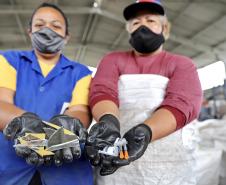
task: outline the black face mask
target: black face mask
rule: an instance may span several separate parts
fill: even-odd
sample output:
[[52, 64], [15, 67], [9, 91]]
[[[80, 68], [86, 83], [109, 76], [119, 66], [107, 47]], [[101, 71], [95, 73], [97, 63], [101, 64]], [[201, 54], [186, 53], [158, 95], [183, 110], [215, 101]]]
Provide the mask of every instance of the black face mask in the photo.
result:
[[145, 26], [141, 26], [132, 33], [129, 41], [131, 45], [134, 49], [140, 53], [144, 53], [145, 54], [153, 52], [157, 50], [165, 41], [164, 37], [162, 33], [161, 34], [157, 34], [155, 33]]

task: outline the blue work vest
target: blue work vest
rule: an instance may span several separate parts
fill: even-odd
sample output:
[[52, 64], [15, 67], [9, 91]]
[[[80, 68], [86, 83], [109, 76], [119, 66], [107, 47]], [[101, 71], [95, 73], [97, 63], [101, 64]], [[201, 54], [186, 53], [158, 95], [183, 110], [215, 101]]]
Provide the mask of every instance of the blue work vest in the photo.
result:
[[76, 62], [71, 61], [62, 55], [61, 56], [59, 61], [49, 74], [45, 78], [43, 75], [35, 54], [34, 51], [10, 51], [3, 53], [3, 55], [14, 69], [17, 71], [16, 84], [16, 92], [14, 102], [15, 105], [27, 111], [35, 113], [43, 119], [47, 121], [53, 116], [59, 114], [63, 105], [63, 103], [71, 101], [72, 96], [72, 92], [75, 86], [77, 81], [86, 76], [91, 74], [91, 71], [85, 66]]
[[[61, 54], [59, 61], [49, 74], [45, 77], [43, 76], [34, 51], [7, 51], [7, 52], [0, 53], [6, 58], [9, 63], [17, 72], [16, 81], [16, 89], [14, 101], [14, 104], [26, 111], [35, 113], [40, 116], [44, 120], [48, 120], [55, 115], [59, 114], [65, 102], [70, 102], [72, 98], [72, 93], [77, 81], [86, 76], [91, 74], [91, 71], [85, 66], [76, 62], [72, 62]], [[57, 167], [53, 165], [48, 167], [43, 166], [38, 168], [27, 164], [24, 159], [17, 156], [13, 147], [13, 142], [6, 140], [0, 131], [0, 146], [1, 150], [0, 155], [0, 185], [12, 185], [16, 184], [21, 185], [27, 185], [37, 168], [40, 172], [43, 185], [59, 185], [63, 184], [68, 185], [93, 185], [92, 170], [90, 163], [82, 156], [79, 160], [75, 160], [73, 163], [65, 164], [61, 167]]]

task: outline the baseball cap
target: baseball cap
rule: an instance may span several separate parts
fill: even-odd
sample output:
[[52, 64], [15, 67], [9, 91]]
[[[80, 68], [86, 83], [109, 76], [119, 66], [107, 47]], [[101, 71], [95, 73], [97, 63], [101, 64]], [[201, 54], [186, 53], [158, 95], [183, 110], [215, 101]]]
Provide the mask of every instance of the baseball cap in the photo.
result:
[[162, 5], [161, 4], [160, 0], [137, 0], [135, 3], [131, 4], [124, 9], [123, 14], [125, 19], [128, 20], [136, 16], [139, 11], [144, 10], [150, 11], [152, 13], [156, 13], [161, 15], [165, 15], [165, 11]]

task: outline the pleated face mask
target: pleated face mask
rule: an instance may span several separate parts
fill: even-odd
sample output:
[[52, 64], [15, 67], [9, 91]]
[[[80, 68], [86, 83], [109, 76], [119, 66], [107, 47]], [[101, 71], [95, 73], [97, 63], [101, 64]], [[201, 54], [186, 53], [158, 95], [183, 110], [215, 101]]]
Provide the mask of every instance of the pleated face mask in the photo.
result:
[[32, 46], [40, 52], [43, 53], [47, 54], [51, 54], [56, 53], [62, 50], [65, 45], [66, 41], [65, 38], [60, 35], [49, 28], [47, 27], [45, 27], [35, 32], [33, 32], [31, 38]]

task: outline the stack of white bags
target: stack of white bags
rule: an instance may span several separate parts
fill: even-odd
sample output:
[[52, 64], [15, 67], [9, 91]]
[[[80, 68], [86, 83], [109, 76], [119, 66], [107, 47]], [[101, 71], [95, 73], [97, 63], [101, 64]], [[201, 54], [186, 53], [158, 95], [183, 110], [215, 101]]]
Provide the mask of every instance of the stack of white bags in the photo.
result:
[[194, 173], [196, 177], [197, 181], [197, 185], [226, 185], [226, 119], [220, 119], [222, 120], [211, 119], [200, 122], [196, 121], [186, 126], [183, 130], [183, 139], [184, 145], [192, 150], [196, 161], [194, 168]]

